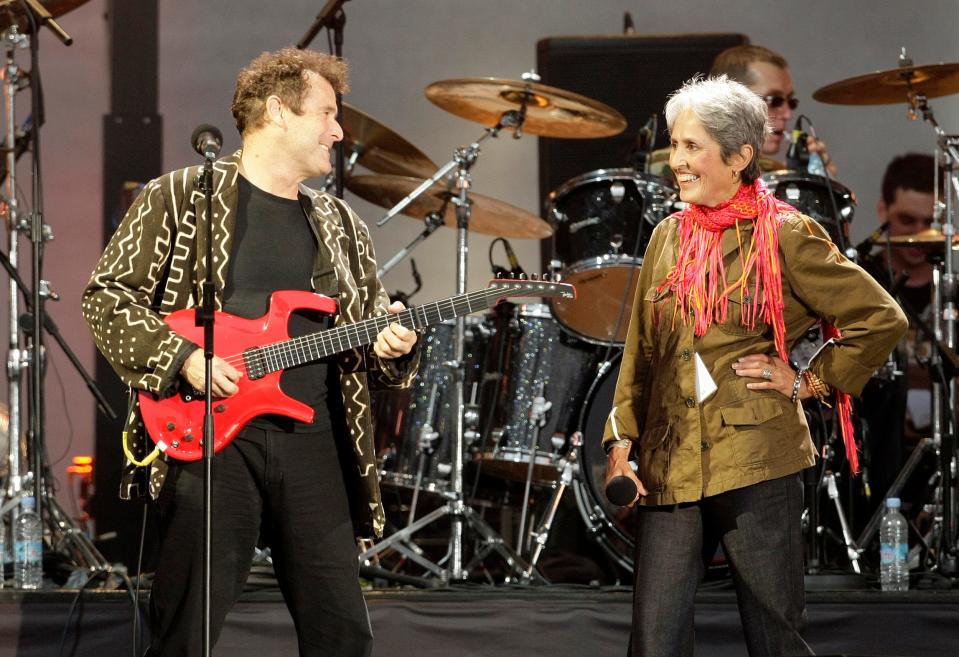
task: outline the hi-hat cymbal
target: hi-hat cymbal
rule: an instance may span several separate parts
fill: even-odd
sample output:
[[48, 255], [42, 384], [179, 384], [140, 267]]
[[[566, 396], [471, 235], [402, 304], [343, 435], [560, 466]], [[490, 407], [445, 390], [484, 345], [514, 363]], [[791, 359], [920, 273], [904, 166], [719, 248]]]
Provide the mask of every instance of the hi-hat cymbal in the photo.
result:
[[[939, 230], [930, 228], [914, 234], [892, 236], [880, 243], [888, 242], [891, 246], [925, 248], [930, 248], [941, 247], [945, 242], [945, 235]], [[959, 235], [953, 235], [953, 244], [959, 243]]]
[[609, 137], [620, 133], [626, 128], [627, 122], [623, 115], [611, 107], [588, 97], [547, 85], [519, 80], [488, 78], [461, 78], [434, 82], [426, 87], [425, 94], [430, 101], [448, 112], [489, 127], [495, 126], [504, 112], [521, 108], [524, 94], [528, 94], [523, 132], [544, 137], [573, 138], [583, 139]]
[[922, 93], [928, 98], [944, 96], [959, 92], [959, 63], [941, 63], [939, 64], [900, 67], [845, 79], [822, 87], [813, 93], [813, 98], [821, 102], [833, 104], [860, 105], [895, 104], [909, 101], [908, 92]]
[[364, 112], [344, 102], [343, 109], [344, 148], [349, 152], [355, 149], [358, 155], [357, 162], [366, 168], [377, 173], [403, 175], [426, 178], [432, 175], [438, 168], [433, 161], [400, 135]]
[[[6, 30], [16, 21], [21, 31], [25, 32], [29, 30], [29, 24], [24, 13], [23, 4], [20, 0], [0, 0], [0, 30]], [[54, 19], [86, 3], [88, 0], [43, 0], [42, 4]]]
[[[552, 235], [552, 227], [543, 219], [507, 203], [475, 193], [470, 193], [471, 206], [470, 231], [488, 235], [530, 239], [543, 239]], [[347, 188], [362, 198], [381, 207], [390, 208], [407, 196], [424, 181], [413, 177], [390, 175], [360, 175], [348, 177], [345, 183]], [[402, 213], [420, 220], [430, 212], [439, 211], [450, 193], [445, 186], [436, 184], [404, 208]], [[447, 205], [443, 218], [445, 225], [456, 228], [456, 205], [451, 201]]]

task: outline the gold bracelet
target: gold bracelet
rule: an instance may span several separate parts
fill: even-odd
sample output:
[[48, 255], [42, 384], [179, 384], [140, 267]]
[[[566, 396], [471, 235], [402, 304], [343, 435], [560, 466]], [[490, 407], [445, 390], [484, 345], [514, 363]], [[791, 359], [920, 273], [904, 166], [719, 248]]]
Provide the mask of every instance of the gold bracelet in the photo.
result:
[[826, 400], [831, 393], [831, 388], [819, 377], [807, 369], [803, 375], [809, 389], [818, 401], [830, 407]]

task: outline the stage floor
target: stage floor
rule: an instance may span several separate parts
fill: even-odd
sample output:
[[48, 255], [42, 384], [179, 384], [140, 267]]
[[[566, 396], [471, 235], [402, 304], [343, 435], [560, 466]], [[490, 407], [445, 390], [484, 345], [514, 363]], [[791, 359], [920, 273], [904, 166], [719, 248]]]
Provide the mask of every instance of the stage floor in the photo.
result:
[[[631, 589], [555, 586], [531, 588], [464, 586], [432, 591], [372, 590], [366, 594], [376, 643], [375, 657], [580, 657], [584, 655], [625, 656], [629, 629]], [[959, 591], [915, 591], [892, 594], [865, 592], [807, 593], [809, 624], [807, 639], [818, 655], [959, 656]], [[59, 655], [102, 657], [133, 655], [131, 596], [122, 592], [86, 591], [78, 602], [75, 591], [12, 592], [0, 590], [0, 657], [45, 657]], [[245, 594], [230, 615], [214, 654], [223, 657], [297, 655], [293, 625], [278, 592], [266, 590]], [[697, 597], [696, 638], [698, 657], [731, 657], [745, 655], [734, 594], [730, 591], [702, 592]]]

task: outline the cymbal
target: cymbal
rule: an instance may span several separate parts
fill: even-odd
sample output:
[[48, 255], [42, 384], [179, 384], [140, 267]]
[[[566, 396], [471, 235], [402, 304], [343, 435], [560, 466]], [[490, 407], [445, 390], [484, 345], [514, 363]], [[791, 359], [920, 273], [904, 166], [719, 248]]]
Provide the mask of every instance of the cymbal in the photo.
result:
[[[6, 30], [16, 21], [22, 33], [29, 31], [29, 24], [23, 12], [23, 3], [19, 0], [0, 0], [0, 30]], [[42, 4], [51, 15], [56, 18], [86, 3], [88, 0], [43, 0]]]
[[432, 175], [438, 168], [433, 161], [400, 135], [364, 112], [343, 102], [343, 113], [344, 147], [347, 153], [356, 148], [358, 155], [357, 162], [366, 168], [377, 173], [403, 175], [426, 178]]
[[[885, 240], [879, 242], [884, 243], [888, 242], [891, 246], [908, 247], [924, 247], [928, 248], [937, 247], [941, 247], [945, 241], [945, 235], [940, 231], [934, 228], [930, 228], [914, 234], [905, 235], [892, 236]], [[953, 244], [959, 243], [959, 235], [953, 235]]]
[[523, 131], [529, 134], [545, 137], [588, 139], [615, 136], [626, 128], [627, 122], [621, 113], [605, 104], [582, 95], [542, 84], [524, 81], [493, 78], [460, 78], [435, 82], [425, 87], [426, 98], [441, 108], [453, 114], [489, 127], [496, 125], [503, 112], [520, 109], [524, 92], [529, 94]]
[[860, 105], [895, 104], [908, 101], [907, 95], [910, 91], [923, 94], [929, 98], [944, 96], [959, 92], [959, 63], [942, 63], [938, 64], [900, 67], [845, 79], [822, 87], [813, 93], [813, 98], [821, 102], [833, 104]]
[[[529, 239], [543, 239], [552, 235], [552, 227], [541, 218], [509, 204], [480, 194], [470, 193], [471, 206], [470, 231], [487, 235]], [[422, 179], [393, 175], [361, 175], [348, 177], [345, 183], [347, 188], [360, 197], [381, 207], [390, 208], [407, 196], [422, 183]], [[420, 219], [432, 211], [439, 211], [445, 199], [449, 198], [450, 194], [444, 185], [436, 184], [404, 208], [403, 214]], [[447, 205], [443, 218], [445, 225], [456, 228], [456, 205], [451, 201]]]

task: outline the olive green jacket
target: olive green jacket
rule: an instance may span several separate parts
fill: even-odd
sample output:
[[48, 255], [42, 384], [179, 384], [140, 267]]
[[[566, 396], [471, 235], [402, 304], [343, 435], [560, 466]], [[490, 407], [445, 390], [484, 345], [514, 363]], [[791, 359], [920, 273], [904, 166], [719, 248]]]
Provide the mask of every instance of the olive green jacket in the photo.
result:
[[[135, 390], [163, 393], [173, 385], [186, 358], [198, 347], [171, 331], [161, 318], [174, 311], [200, 305], [200, 283], [206, 276], [204, 258], [196, 256], [206, 251], [206, 199], [193, 183], [201, 167], [192, 167], [171, 172], [148, 183], [125, 215], [99, 261], [83, 294], [82, 310], [98, 348], [132, 392], [125, 427], [126, 441], [137, 459], [152, 449], [141, 419]], [[319, 246], [329, 257], [316, 262], [332, 262], [332, 270], [314, 265], [313, 290], [337, 299], [336, 327], [385, 313], [389, 298], [378, 279], [372, 242], [366, 225], [341, 201], [301, 185], [300, 190], [311, 202], [310, 225]], [[347, 351], [337, 357], [342, 395], [357, 469], [345, 473], [355, 531], [361, 536], [381, 535], [385, 523], [378, 482], [369, 387], [406, 387], [413, 381], [419, 360], [418, 350], [400, 359], [379, 359], [370, 348]], [[227, 276], [237, 205], [239, 152], [215, 162], [213, 182], [213, 225], [214, 279], [217, 287], [216, 310], [222, 309], [222, 294]], [[128, 462], [122, 481], [121, 497], [128, 498], [147, 492], [155, 499], [166, 476], [166, 462], [157, 459], [144, 483]], [[355, 240], [351, 238], [347, 222], [352, 224]], [[137, 491], [137, 486], [146, 484], [147, 491]]]
[[[750, 379], [736, 375], [731, 366], [739, 357], [755, 353], [776, 354], [771, 327], [758, 319], [753, 330], [741, 324], [742, 301], [737, 294], [730, 295], [727, 322], [711, 326], [702, 337], [695, 338], [692, 323], [673, 316], [672, 292], [656, 290], [678, 258], [678, 215], [673, 215], [659, 224], [653, 232], [640, 273], [621, 369], [603, 439], [604, 443], [619, 438], [632, 439], [639, 477], [650, 493], [640, 503], [662, 505], [687, 502], [797, 472], [813, 464], [816, 454], [801, 406], [778, 391], [755, 391], [745, 388]], [[842, 340], [825, 348], [809, 367], [828, 384], [857, 395], [906, 330], [907, 320], [895, 302], [865, 271], [842, 256], [816, 221], [798, 213], [788, 215], [778, 232], [787, 348], [796, 343], [822, 317], [842, 331]], [[721, 243], [728, 281], [737, 280], [742, 272], [736, 228], [724, 232]], [[698, 353], [719, 389], [702, 403], [696, 400], [694, 355]], [[744, 245], [751, 241], [753, 222], [739, 222]]]

